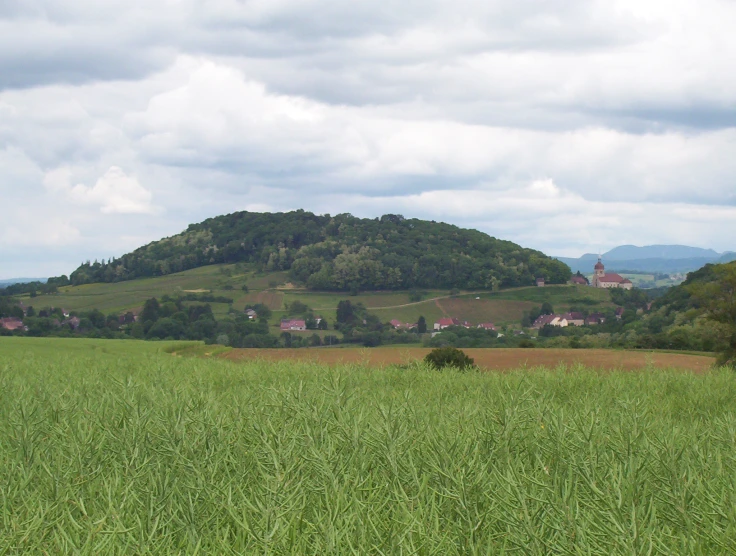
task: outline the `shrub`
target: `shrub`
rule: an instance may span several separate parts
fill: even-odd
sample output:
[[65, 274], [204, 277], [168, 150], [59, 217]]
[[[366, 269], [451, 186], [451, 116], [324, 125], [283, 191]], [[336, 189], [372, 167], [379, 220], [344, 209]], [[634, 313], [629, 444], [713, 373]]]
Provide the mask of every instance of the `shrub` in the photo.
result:
[[444, 347], [435, 349], [426, 356], [424, 362], [439, 370], [445, 367], [452, 367], [463, 370], [474, 367], [474, 360], [468, 356], [462, 351], [453, 347]]

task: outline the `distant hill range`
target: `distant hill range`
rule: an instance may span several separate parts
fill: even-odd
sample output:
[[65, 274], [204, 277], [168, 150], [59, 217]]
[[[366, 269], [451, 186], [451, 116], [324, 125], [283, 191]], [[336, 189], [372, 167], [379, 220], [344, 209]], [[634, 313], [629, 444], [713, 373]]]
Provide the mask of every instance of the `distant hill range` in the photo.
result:
[[4, 288], [4, 287], [16, 284], [25, 284], [33, 282], [46, 282], [47, 278], [15, 278], [11, 279], [0, 279], [0, 288]]
[[[660, 273], [677, 273], [690, 272], [698, 269], [709, 263], [725, 263], [736, 260], [736, 252], [719, 253], [713, 250], [681, 245], [655, 245], [639, 247], [632, 245], [624, 245], [613, 248], [601, 256], [607, 270], [619, 272], [628, 271]], [[598, 255], [588, 253], [579, 258], [555, 257], [569, 266], [573, 272], [591, 273], [594, 265], [597, 261]]]
[[401, 290], [416, 288], [463, 289], [486, 289], [533, 285], [537, 277], [543, 277], [548, 283], [561, 284], [570, 279], [571, 273], [566, 265], [542, 253], [480, 232], [438, 222], [404, 218], [400, 215], [387, 215], [373, 219], [358, 218], [349, 214], [319, 215], [300, 210], [286, 213], [263, 213], [241, 212], [209, 219], [190, 226], [180, 234], [151, 243], [119, 258], [83, 264], [68, 277], [74, 285], [96, 282], [116, 282], [145, 277], [160, 276], [213, 264], [248, 263], [265, 272], [288, 271], [290, 280], [314, 290], [342, 291]]

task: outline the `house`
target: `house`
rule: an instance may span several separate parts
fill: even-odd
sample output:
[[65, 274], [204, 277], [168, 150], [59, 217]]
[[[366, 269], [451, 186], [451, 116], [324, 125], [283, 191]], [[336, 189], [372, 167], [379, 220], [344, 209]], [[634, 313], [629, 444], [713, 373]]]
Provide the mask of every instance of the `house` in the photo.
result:
[[536, 319], [532, 325], [532, 328], [539, 329], [546, 325], [551, 324], [555, 317], [555, 315], [541, 315]]
[[554, 315], [554, 316], [553, 320], [549, 323], [549, 325], [559, 327], [566, 327], [570, 324], [564, 316], [556, 315]]
[[11, 331], [21, 330], [25, 330], [22, 320], [14, 317], [10, 317], [8, 318], [0, 318], [0, 328], [2, 328]]
[[533, 322], [532, 328], [539, 329], [547, 325], [561, 327], [567, 327], [569, 324], [567, 320], [564, 315], [542, 315]]
[[256, 320], [258, 316], [256, 311], [250, 308], [249, 308], [245, 310], [245, 314], [248, 318], [250, 320]]
[[583, 314], [579, 312], [569, 312], [562, 316], [568, 323], [568, 325], [579, 326], [583, 326], [585, 323], [585, 318]]
[[280, 329], [283, 331], [301, 331], [306, 330], [306, 324], [305, 320], [293, 319], [282, 319], [281, 322]]
[[589, 281], [588, 280], [585, 276], [579, 275], [574, 275], [571, 279], [571, 284], [576, 285], [589, 285]]
[[441, 330], [453, 326], [460, 326], [461, 324], [459, 320], [455, 318], [442, 318], [434, 323], [434, 330]]
[[615, 312], [616, 319], [621, 319], [624, 313], [625, 309], [622, 307], [618, 307]]
[[482, 323], [477, 325], [477, 328], [480, 328], [486, 330], [496, 331], [496, 326], [492, 323]]
[[616, 273], [606, 273], [600, 257], [594, 268], [594, 274], [591, 286], [599, 288], [619, 288], [629, 290], [633, 288], [633, 283], [629, 280]]
[[544, 277], [540, 277], [536, 278], [536, 286], [539, 287], [544, 287], [545, 285], [545, 281]]
[[395, 329], [398, 329], [404, 326], [398, 319], [392, 319], [390, 322], [391, 326]]
[[589, 325], [587, 326], [602, 324], [606, 321], [605, 316], [601, 313], [590, 313], [585, 320], [585, 325]]

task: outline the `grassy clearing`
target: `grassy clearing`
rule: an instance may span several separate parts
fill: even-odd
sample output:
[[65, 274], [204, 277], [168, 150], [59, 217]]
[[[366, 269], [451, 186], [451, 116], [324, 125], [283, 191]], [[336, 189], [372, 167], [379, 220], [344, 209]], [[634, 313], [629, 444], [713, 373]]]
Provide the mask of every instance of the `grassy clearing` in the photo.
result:
[[576, 373], [529, 371], [508, 374], [438, 373], [416, 365], [403, 368], [373, 369], [352, 365], [331, 369], [305, 363], [255, 361], [238, 365], [214, 359], [178, 358], [163, 352], [174, 344], [0, 339], [0, 552], [116, 554], [144, 553], [279, 554], [409, 553], [432, 554], [522, 553], [639, 554], [728, 554], [736, 552], [736, 383], [732, 373], [718, 371], [699, 376], [680, 372], [598, 373], [578, 369]]

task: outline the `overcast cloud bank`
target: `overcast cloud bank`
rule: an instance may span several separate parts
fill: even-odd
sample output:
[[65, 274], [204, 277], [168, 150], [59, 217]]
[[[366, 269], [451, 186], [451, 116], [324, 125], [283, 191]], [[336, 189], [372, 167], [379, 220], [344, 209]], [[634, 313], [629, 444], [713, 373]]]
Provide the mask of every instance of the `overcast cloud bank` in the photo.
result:
[[185, 228], [188, 223], [235, 210], [306, 210], [372, 216], [393, 212], [471, 227], [553, 254], [575, 256], [621, 244], [678, 243], [736, 251], [736, 75], [728, 62], [736, 57], [736, 3], [728, 0], [628, 1], [408, 1], [396, 6], [322, 0], [176, 0], [120, 2], [13, 0], [0, 3], [0, 196], [10, 210], [0, 233], [0, 277], [68, 273], [82, 260], [113, 256]]

